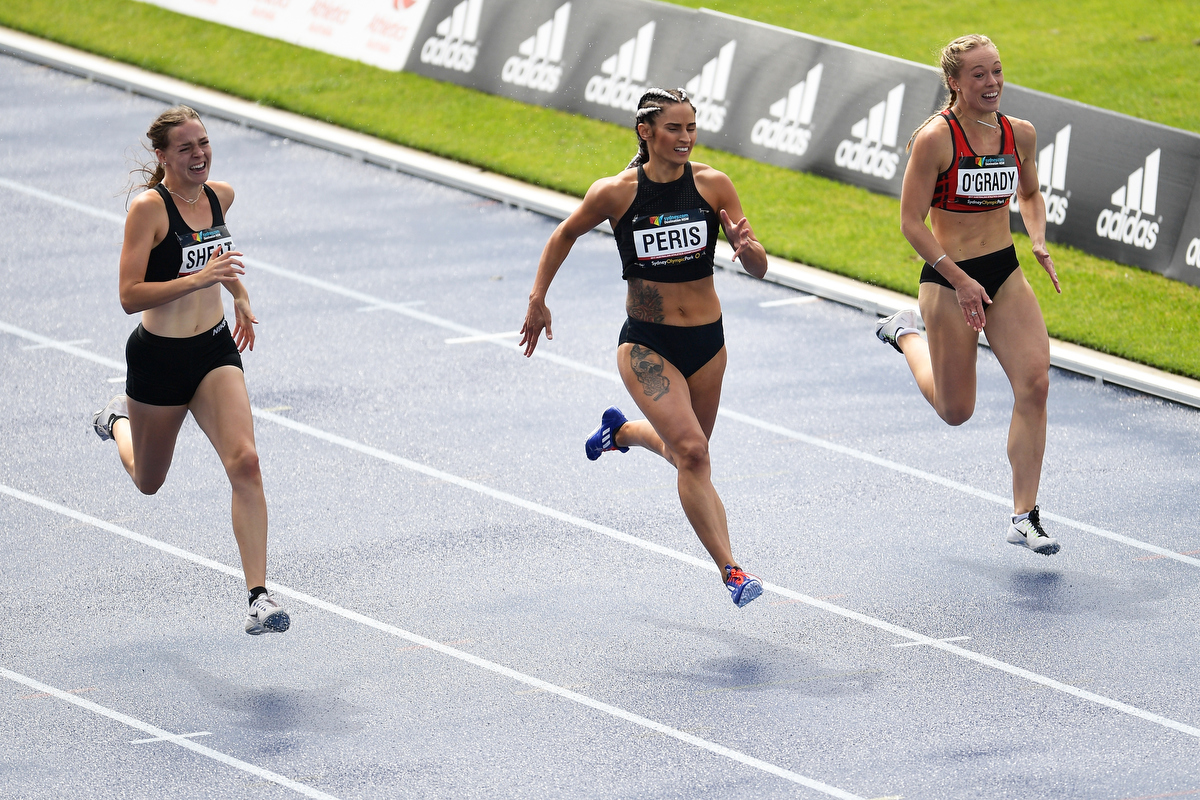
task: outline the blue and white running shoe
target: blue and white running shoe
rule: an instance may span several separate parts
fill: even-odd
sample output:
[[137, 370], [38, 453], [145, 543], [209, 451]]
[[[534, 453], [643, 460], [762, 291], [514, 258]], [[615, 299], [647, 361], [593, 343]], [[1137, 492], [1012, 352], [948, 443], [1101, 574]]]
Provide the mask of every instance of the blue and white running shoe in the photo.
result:
[[731, 594], [732, 600], [739, 608], [747, 605], [762, 594], [763, 588], [761, 581], [755, 576], [745, 572], [739, 567], [727, 565], [725, 584]]
[[617, 407], [613, 406], [603, 412], [600, 426], [589, 436], [585, 443], [585, 452], [588, 459], [594, 461], [598, 459], [603, 452], [617, 450], [623, 453], [628, 452], [629, 447], [618, 447], [615, 443], [615, 437], [618, 430], [626, 423], [627, 419]]
[[290, 626], [290, 617], [284, 608], [273, 598], [265, 593], [258, 596], [251, 605], [244, 626], [246, 633], [253, 635], [260, 635], [264, 633], [279, 633], [286, 632]]

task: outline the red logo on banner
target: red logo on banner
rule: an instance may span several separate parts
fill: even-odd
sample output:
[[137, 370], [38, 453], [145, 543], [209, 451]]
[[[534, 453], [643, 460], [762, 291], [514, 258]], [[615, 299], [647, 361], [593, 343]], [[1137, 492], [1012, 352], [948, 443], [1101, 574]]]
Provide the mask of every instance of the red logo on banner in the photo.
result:
[[417, 0], [393, 0], [393, 6], [395, 10], [406, 10], [416, 4]]

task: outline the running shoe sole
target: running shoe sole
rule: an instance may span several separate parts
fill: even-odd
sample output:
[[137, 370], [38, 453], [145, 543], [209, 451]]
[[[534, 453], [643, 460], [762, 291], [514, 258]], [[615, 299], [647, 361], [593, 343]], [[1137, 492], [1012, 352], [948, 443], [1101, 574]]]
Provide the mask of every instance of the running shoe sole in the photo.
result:
[[739, 597], [736, 602], [737, 607], [742, 608], [762, 595], [763, 589], [762, 584], [756, 580], [754, 581], [748, 581], [743, 588]]
[[260, 621], [248, 615], [246, 633], [253, 635], [260, 635], [264, 633], [281, 633], [287, 631], [290, 626], [290, 618], [286, 611], [282, 608]]
[[1036, 553], [1047, 556], [1054, 555], [1060, 551], [1060, 544], [1056, 541], [1052, 541], [1039, 547], [1031, 547], [1028, 542], [1027, 537], [1022, 534], [1017, 530], [1010, 528], [1007, 538], [1008, 543], [1026, 548]]

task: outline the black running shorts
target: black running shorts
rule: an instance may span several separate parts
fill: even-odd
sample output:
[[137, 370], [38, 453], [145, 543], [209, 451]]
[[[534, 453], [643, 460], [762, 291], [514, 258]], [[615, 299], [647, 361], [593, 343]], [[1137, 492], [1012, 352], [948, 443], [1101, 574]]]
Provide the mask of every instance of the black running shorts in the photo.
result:
[[228, 365], [243, 369], [242, 361], [226, 320], [223, 320], [210, 330], [192, 337], [180, 338], [162, 337], [148, 332], [139, 324], [127, 341], [126, 350], [127, 367], [126, 394], [131, 399], [144, 404], [159, 406], [188, 405], [204, 377], [215, 368]]

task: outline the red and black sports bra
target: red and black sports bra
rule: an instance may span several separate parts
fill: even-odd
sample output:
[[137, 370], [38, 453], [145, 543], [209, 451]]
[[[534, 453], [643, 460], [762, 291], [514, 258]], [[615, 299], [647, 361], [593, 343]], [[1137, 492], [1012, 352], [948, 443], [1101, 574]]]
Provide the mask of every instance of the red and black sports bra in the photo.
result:
[[978, 155], [971, 147], [960, 123], [950, 109], [940, 112], [950, 129], [953, 146], [953, 158], [949, 168], [937, 176], [931, 206], [952, 212], [967, 213], [987, 211], [1006, 207], [1016, 191], [1021, 171], [1021, 161], [1017, 153], [1011, 122], [998, 111], [996, 115], [1001, 131], [1000, 153], [993, 155]]

